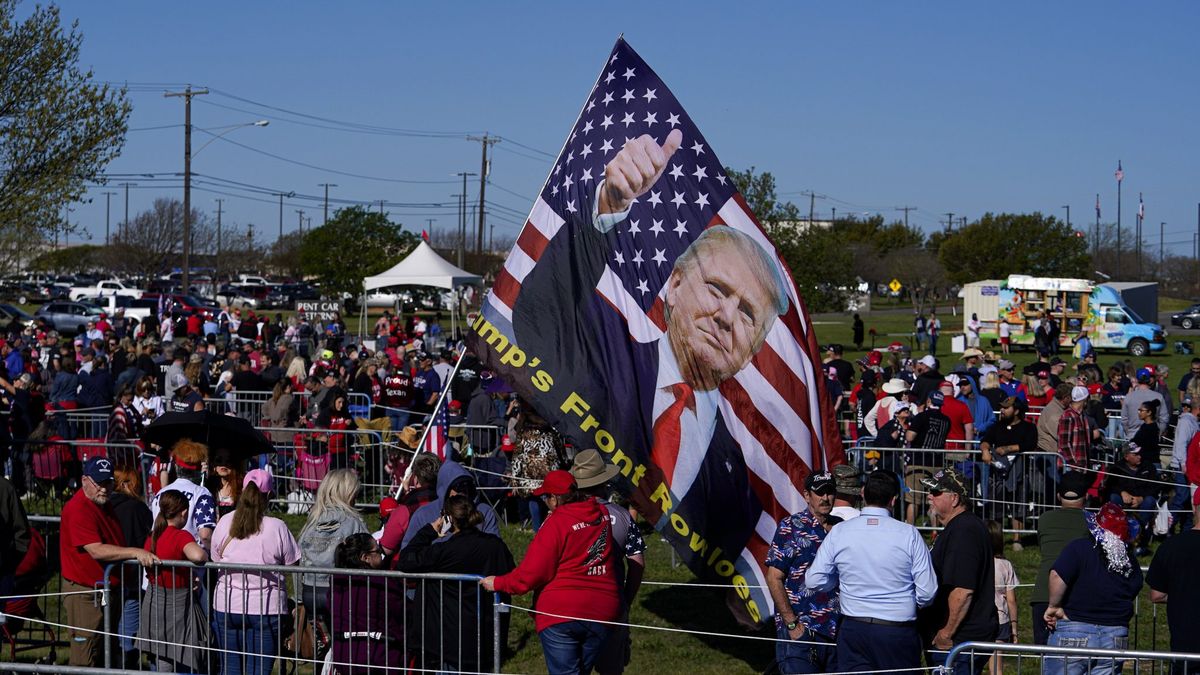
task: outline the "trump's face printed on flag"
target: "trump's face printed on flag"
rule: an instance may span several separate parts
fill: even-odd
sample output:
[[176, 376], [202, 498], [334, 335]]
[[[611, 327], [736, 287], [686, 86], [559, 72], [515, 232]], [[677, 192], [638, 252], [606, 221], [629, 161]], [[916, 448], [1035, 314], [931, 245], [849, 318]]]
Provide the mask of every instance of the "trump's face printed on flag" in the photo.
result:
[[666, 286], [665, 306], [668, 338], [685, 381], [698, 391], [712, 390], [742, 369], [760, 348], [777, 315], [786, 310], [787, 304], [775, 267], [761, 247], [748, 236], [730, 227], [718, 226], [706, 230], [678, 259]]

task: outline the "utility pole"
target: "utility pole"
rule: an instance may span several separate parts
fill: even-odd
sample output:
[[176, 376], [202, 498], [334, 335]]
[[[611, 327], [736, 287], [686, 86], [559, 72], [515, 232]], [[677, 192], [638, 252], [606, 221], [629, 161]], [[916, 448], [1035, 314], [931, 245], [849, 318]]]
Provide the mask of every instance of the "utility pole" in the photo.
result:
[[907, 229], [909, 225], [908, 217], [909, 211], [918, 210], [918, 207], [908, 206], [901, 207], [895, 207], [896, 211], [904, 211], [904, 220], [905, 228]]
[[220, 267], [222, 251], [222, 227], [223, 199], [215, 199], [218, 205], [217, 212], [217, 231], [216, 254], [214, 262], [214, 287], [219, 288], [220, 276]]
[[103, 192], [106, 198], [106, 218], [105, 241], [105, 245], [108, 246], [110, 242], [110, 206], [111, 196], [118, 194], [118, 193], [110, 191]]
[[495, 224], [493, 223], [489, 225], [489, 252], [494, 251], [494, 232]]
[[283, 223], [284, 201], [285, 196], [290, 198], [295, 192], [284, 193], [280, 192], [281, 193], [275, 193], [279, 198], [279, 236], [278, 234], [279, 241], [282, 241], [283, 235]]
[[1160, 248], [1159, 271], [1159, 275], [1161, 279], [1163, 271], [1164, 255], [1164, 236], [1165, 222], [1160, 222]]
[[947, 222], [946, 220], [947, 228], [947, 233], [952, 229], [954, 225], [953, 212], [948, 212], [944, 215], [947, 215]]
[[427, 231], [428, 241], [432, 247], [433, 235], [433, 223], [435, 223], [437, 219], [433, 218], [427, 218]]
[[302, 234], [304, 230], [304, 217], [305, 211], [298, 209], [294, 211], [298, 214], [299, 232]]
[[[457, 175], [461, 176], [463, 181], [461, 198], [460, 202], [461, 216], [460, 235], [458, 261], [458, 266], [461, 268], [464, 264], [467, 230], [466, 230], [468, 222], [466, 201], [467, 195], [467, 178], [478, 174], [471, 172], [459, 172]], [[482, 219], [480, 225], [480, 238], [482, 235]], [[489, 147], [485, 141], [484, 148]]]
[[825, 195], [818, 194], [812, 191], [803, 191], [798, 194], [810, 197], [810, 208], [808, 222], [809, 227], [811, 227], [814, 221], [815, 213], [815, 199], [817, 198], [826, 199]]
[[124, 213], [123, 230], [119, 227], [119, 237], [123, 234], [127, 235], [127, 229], [129, 225], [129, 188], [132, 186], [136, 186], [136, 183], [125, 182], [120, 184], [120, 186], [124, 187], [125, 196], [124, 205]]
[[327, 224], [328, 220], [329, 190], [330, 187], [338, 187], [337, 184], [323, 183], [318, 186], [324, 187], [324, 202], [323, 225]]
[[387, 200], [378, 200], [379, 208], [379, 213], [380, 215], [384, 215], [384, 209], [385, 201]]
[[194, 90], [188, 85], [183, 92], [166, 92], [164, 97], [183, 97], [185, 101], [185, 134], [184, 157], [184, 191], [183, 214], [183, 255], [181, 284], [184, 293], [190, 292], [191, 223], [190, 214], [191, 155], [191, 104], [193, 96], [209, 94], [208, 89]]
[[480, 187], [478, 217], [478, 225], [475, 250], [476, 253], [480, 253], [483, 245], [485, 210], [485, 189], [490, 169], [488, 158], [489, 147], [494, 144], [500, 142], [501, 138], [490, 137], [486, 132], [483, 137], [467, 136], [467, 140], [480, 142], [482, 150], [480, 177]]
[[[1100, 196], [1098, 192], [1096, 195], [1096, 208], [1095, 233], [1093, 251], [1093, 260], [1098, 265], [1100, 242], [1100, 219], [1101, 215], [1100, 210]], [[1198, 221], [1198, 231], [1200, 231], [1200, 221]]]
[[1070, 205], [1065, 205], [1061, 206], [1066, 210], [1066, 221], [1068, 229], [1072, 228], [1071, 227], [1070, 210]]

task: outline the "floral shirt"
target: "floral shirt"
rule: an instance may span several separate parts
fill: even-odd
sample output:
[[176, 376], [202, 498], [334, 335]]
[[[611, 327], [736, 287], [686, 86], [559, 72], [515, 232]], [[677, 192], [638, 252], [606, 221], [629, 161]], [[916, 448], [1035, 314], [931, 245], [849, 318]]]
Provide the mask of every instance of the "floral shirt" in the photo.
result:
[[[785, 575], [785, 589], [793, 611], [806, 630], [832, 638], [836, 637], [839, 610], [837, 592], [816, 592], [805, 589], [805, 575], [827, 533], [809, 509], [786, 517], [780, 521], [765, 560], [766, 565], [783, 571]], [[776, 627], [783, 631], [784, 625], [778, 610], [775, 615]]]

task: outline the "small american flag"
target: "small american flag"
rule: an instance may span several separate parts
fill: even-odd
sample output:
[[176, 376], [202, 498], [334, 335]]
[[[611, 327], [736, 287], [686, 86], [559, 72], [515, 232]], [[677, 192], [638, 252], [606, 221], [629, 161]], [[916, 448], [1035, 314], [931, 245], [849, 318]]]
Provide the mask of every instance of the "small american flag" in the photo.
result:
[[1097, 192], [1096, 196], [1095, 207], [1097, 221], [1101, 218], [1100, 196]]
[[448, 428], [447, 407], [444, 402], [439, 402], [437, 411], [433, 417], [432, 424], [426, 437], [423, 450], [437, 456], [442, 461], [446, 461], [448, 442]]
[[1139, 223], [1144, 222], [1144, 202], [1142, 197], [1142, 193], [1139, 192], [1139, 205], [1137, 215]]
[[1120, 159], [1118, 162], [1118, 167], [1115, 173], [1115, 176], [1118, 183], [1122, 182], [1124, 177], [1124, 173], [1122, 167]]

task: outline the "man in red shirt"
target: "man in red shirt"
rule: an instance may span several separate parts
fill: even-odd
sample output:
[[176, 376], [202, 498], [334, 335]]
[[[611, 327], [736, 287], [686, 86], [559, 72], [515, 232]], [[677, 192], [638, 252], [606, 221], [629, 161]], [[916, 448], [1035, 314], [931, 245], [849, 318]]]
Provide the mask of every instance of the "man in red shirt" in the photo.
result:
[[[114, 640], [120, 611], [110, 611], [110, 621], [105, 624], [103, 607], [94, 593], [105, 585], [104, 568], [108, 563], [135, 560], [147, 567], [161, 562], [157, 556], [143, 549], [123, 546], [124, 538], [121, 528], [108, 503], [114, 484], [112, 463], [106, 458], [91, 458], [84, 467], [81, 489], [63, 506], [61, 517], [60, 552], [63, 593], [72, 593], [63, 600], [67, 612], [68, 636], [70, 640], [70, 666], [98, 667], [103, 665], [104, 639]], [[120, 602], [120, 574], [109, 575], [109, 602]]]
[[535, 590], [535, 626], [540, 638], [549, 673], [591, 673], [601, 648], [612, 627], [608, 622], [617, 621], [621, 615], [621, 599], [617, 581], [616, 546], [607, 512], [595, 499], [580, 492], [574, 477], [568, 471], [556, 470], [547, 474], [542, 485], [531, 493], [544, 499], [551, 513], [536, 534], [519, 566], [507, 575], [485, 577], [480, 583], [485, 590], [519, 595]]
[[[973, 415], [969, 407], [964, 403], [955, 398], [957, 381], [944, 380], [939, 386], [944, 396], [944, 402], [941, 409], [942, 414], [950, 419], [950, 427], [947, 437], [946, 449], [951, 451], [968, 449], [967, 444], [961, 441], [973, 441], [975, 437], [975, 431]], [[950, 375], [954, 378], [967, 377], [966, 375]]]

